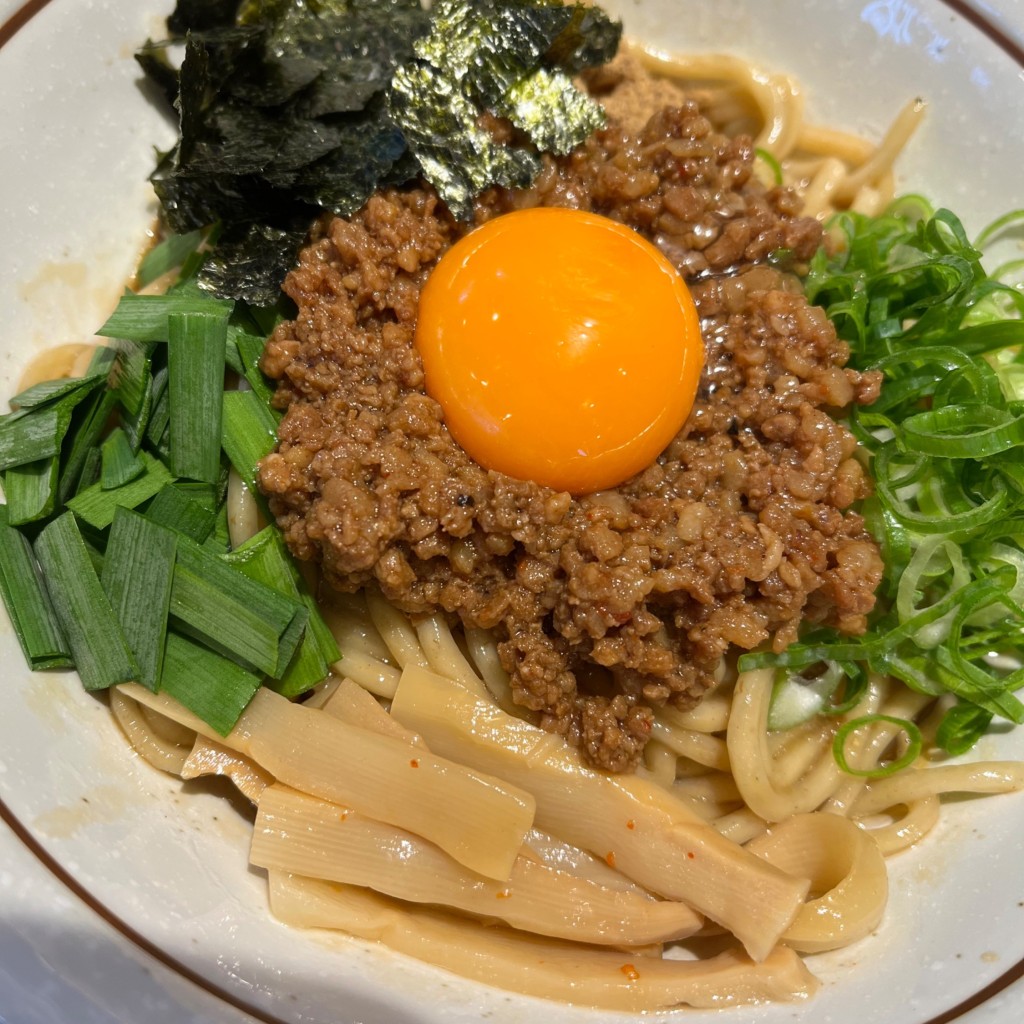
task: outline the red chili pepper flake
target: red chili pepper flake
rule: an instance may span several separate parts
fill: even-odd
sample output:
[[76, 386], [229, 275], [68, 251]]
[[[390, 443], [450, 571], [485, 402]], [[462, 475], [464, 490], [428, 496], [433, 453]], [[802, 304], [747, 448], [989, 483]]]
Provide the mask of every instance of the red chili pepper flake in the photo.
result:
[[510, 889], [507, 888], [497, 891], [495, 895], [497, 899], [504, 899], [509, 898], [512, 894]]
[[627, 963], [620, 967], [621, 972], [626, 976], [629, 981], [634, 982], [638, 981], [640, 976], [639, 972], [633, 964]]
[[635, 830], [635, 821], [631, 819], [626, 822], [627, 829], [631, 830]]
[[409, 763], [412, 768], [419, 768], [419, 760], [414, 758], [415, 759], [411, 759]]
[[615, 854], [613, 851], [609, 851], [605, 856], [606, 863], [612, 868], [615, 868], [616, 862]]
[[696, 854], [692, 851], [688, 851], [686, 855], [688, 859], [695, 859]]

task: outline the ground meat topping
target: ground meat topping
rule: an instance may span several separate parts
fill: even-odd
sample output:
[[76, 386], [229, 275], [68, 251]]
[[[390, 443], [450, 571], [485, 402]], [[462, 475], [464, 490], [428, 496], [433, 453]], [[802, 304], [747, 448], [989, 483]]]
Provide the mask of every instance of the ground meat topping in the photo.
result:
[[355, 217], [326, 222], [285, 284], [299, 315], [278, 328], [266, 348], [262, 368], [279, 382], [276, 401], [284, 411], [278, 448], [260, 466], [260, 483], [294, 554], [320, 563], [327, 583], [348, 592], [371, 584], [409, 614], [442, 611], [467, 625], [495, 630], [515, 700], [543, 726], [577, 743], [591, 763], [616, 772], [636, 767], [659, 706], [688, 707], [701, 697], [731, 648], [785, 647], [804, 620], [862, 632], [883, 567], [878, 551], [851, 505], [870, 493], [850, 432], [828, 413], [877, 396], [879, 378], [843, 368], [849, 354], [820, 309], [808, 306], [796, 281], [765, 262], [777, 250], [806, 261], [820, 242], [818, 223], [801, 217], [789, 190], [763, 188], [753, 177], [751, 143], [716, 135], [693, 102], [658, 112], [638, 133], [613, 125], [563, 159], [548, 159], [534, 188], [520, 192], [490, 190], [477, 204], [477, 222], [526, 206], [558, 205], [589, 209], [629, 224], [656, 243], [689, 281], [700, 313], [708, 358], [694, 407], [682, 431], [652, 466], [616, 489], [578, 498], [483, 469], [447, 433], [439, 405], [423, 392], [423, 370], [413, 342], [419, 292], [436, 259], [463, 233], [429, 189], [379, 192]]

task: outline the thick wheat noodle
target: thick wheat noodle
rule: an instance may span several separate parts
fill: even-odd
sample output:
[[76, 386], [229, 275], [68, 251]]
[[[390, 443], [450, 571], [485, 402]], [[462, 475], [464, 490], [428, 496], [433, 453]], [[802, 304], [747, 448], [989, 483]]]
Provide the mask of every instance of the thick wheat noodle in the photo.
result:
[[767, 723], [774, 673], [770, 670], [758, 670], [741, 674], [737, 682], [733, 711], [727, 734], [728, 747], [733, 774], [746, 804], [759, 815], [770, 821], [780, 821], [793, 815], [817, 809], [834, 790], [842, 776], [827, 744], [815, 762], [795, 780], [780, 785], [776, 777], [777, 770], [769, 751]]
[[729, 758], [725, 740], [707, 733], [694, 730], [675, 728], [655, 719], [651, 736], [679, 756], [686, 757], [698, 763], [720, 771], [729, 771]]
[[690, 709], [683, 711], [667, 706], [658, 710], [657, 718], [667, 726], [707, 733], [715, 733], [724, 732], [727, 726], [731, 705], [731, 689], [720, 686], [705, 695], [699, 703]]
[[641, 50], [637, 54], [646, 68], [655, 74], [681, 81], [725, 81], [739, 86], [749, 94], [760, 113], [763, 126], [755, 141], [756, 146], [771, 151], [778, 159], [788, 155], [797, 140], [803, 109], [803, 96], [797, 84], [787, 76], [769, 74], [741, 59], [728, 55], [682, 55], [669, 57]]
[[647, 774], [651, 779], [664, 788], [672, 790], [675, 785], [677, 774], [678, 755], [656, 739], [652, 739], [647, 744], [644, 750], [644, 760]]
[[804, 97], [799, 85], [785, 75], [773, 75], [732, 55], [665, 55], [636, 49], [635, 53], [648, 70], [684, 84], [724, 83], [706, 99], [705, 111], [722, 131], [742, 121], [746, 108], [756, 110], [760, 123], [754, 145], [770, 153], [782, 165], [786, 184], [797, 184], [805, 198], [805, 213], [822, 218], [837, 208], [850, 208], [869, 215], [880, 213], [894, 197], [893, 165], [921, 122], [925, 105], [918, 97], [908, 101], [898, 113], [877, 146], [854, 134], [804, 122]]
[[228, 476], [227, 503], [229, 537], [232, 548], [236, 548], [256, 534], [260, 527], [260, 516], [258, 502], [236, 470], [232, 466]]
[[[865, 729], [859, 730], [857, 748], [850, 750], [851, 744], [847, 745], [846, 755], [848, 764], [860, 771], [877, 769], [893, 742], [904, 736], [903, 730], [890, 722], [880, 721]], [[908, 689], [896, 691], [883, 706], [884, 713], [891, 718], [914, 720], [931, 704], [934, 698]], [[848, 815], [867, 782], [866, 776], [847, 775], [822, 808], [836, 814]]]
[[109, 696], [111, 710], [115, 719], [135, 751], [152, 766], [168, 773], [179, 775], [192, 748], [168, 741], [161, 737], [153, 727], [151, 716], [146, 714], [140, 704], [115, 688], [111, 690]]
[[859, 189], [871, 183], [879, 181], [882, 176], [891, 170], [898, 156], [920, 124], [924, 110], [924, 104], [919, 98], [908, 102], [901, 110], [871, 157], [848, 175], [837, 187], [835, 194], [838, 200], [852, 200]]
[[897, 813], [894, 820], [882, 825], [873, 824], [860, 817], [857, 822], [869, 828], [870, 834], [875, 841], [883, 855], [888, 856], [908, 848], [925, 837], [938, 822], [941, 814], [941, 804], [938, 796], [930, 795], [906, 804], [901, 815]]

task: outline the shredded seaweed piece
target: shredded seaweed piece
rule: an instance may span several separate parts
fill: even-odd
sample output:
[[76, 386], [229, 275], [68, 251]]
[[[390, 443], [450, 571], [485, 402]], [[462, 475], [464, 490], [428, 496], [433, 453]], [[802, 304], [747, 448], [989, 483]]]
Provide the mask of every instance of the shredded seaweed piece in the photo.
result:
[[[567, 73], [610, 59], [620, 40], [614, 25], [598, 11], [547, 0], [511, 3], [506, 0], [441, 0], [435, 5], [431, 32], [415, 44], [416, 59], [395, 71], [390, 98], [391, 113], [430, 182], [457, 216], [468, 217], [473, 197], [490, 184], [522, 188], [530, 183], [540, 168], [537, 150], [565, 153], [605, 123], [601, 107], [576, 89]], [[483, 111], [505, 118], [526, 135], [535, 149], [499, 144], [478, 122]]]
[[[545, 0], [439, 0], [429, 12], [412, 0], [179, 0], [167, 28], [186, 47], [182, 64], [176, 71], [167, 60], [169, 42], [148, 42], [136, 55], [141, 68], [178, 111], [180, 137], [176, 147], [160, 156], [152, 178], [168, 226], [179, 234], [221, 224], [219, 241], [199, 272], [199, 286], [219, 296], [271, 306], [312, 221], [324, 210], [346, 216], [359, 208], [378, 186], [427, 178], [459, 217], [469, 216], [473, 198], [491, 184], [526, 186], [540, 168], [540, 151], [566, 152], [604, 122], [600, 107], [574, 88], [570, 75], [613, 56], [622, 29], [597, 8]], [[500, 143], [480, 125], [484, 114], [505, 119], [519, 131], [514, 145]]]

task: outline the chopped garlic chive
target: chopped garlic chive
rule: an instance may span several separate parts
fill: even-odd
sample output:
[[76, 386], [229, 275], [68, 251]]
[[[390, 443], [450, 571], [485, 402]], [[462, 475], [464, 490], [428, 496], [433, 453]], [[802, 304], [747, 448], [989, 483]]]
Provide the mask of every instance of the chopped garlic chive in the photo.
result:
[[260, 686], [260, 677], [231, 660], [175, 632], [168, 632], [161, 675], [161, 691], [168, 693], [223, 736], [228, 734]]
[[129, 509], [117, 508], [110, 532], [101, 578], [101, 582], [121, 625], [125, 638], [139, 666], [138, 682], [153, 690], [157, 689], [164, 650], [177, 538], [174, 532]]
[[276, 444], [276, 419], [267, 405], [252, 391], [233, 391], [224, 393], [223, 447], [232, 464], [250, 490], [255, 494], [259, 494], [256, 478], [256, 467], [258, 462], [273, 451]]
[[64, 668], [72, 665], [69, 648], [44, 584], [30, 543], [22, 533], [8, 525], [8, 507], [0, 505], [0, 592], [26, 660], [33, 669]]
[[104, 490], [101, 483], [94, 484], [68, 500], [65, 505], [81, 519], [98, 529], [104, 529], [111, 524], [118, 507], [136, 508], [155, 496], [164, 486], [172, 481], [174, 477], [162, 463], [142, 450], [139, 456], [145, 466], [142, 474], [120, 487]]
[[[298, 585], [300, 577], [285, 548], [279, 532], [269, 525], [240, 546], [226, 558], [228, 562], [251, 579], [264, 584], [292, 599], [302, 600]], [[314, 601], [308, 608], [310, 613], [309, 623], [298, 649], [282, 678], [269, 682], [272, 688], [290, 698], [305, 692], [322, 680], [328, 673], [330, 664], [321, 649], [318, 633], [313, 627], [314, 621], [321, 618]], [[340, 657], [335, 644], [327, 653], [334, 653], [333, 661]]]
[[41, 460], [8, 469], [4, 475], [4, 493], [7, 500], [8, 520], [11, 526], [22, 525], [49, 517], [54, 511], [58, 476], [59, 460], [55, 455]]
[[188, 494], [181, 484], [172, 483], [164, 486], [147, 508], [146, 517], [154, 522], [183, 534], [200, 544], [204, 543], [213, 531], [217, 519], [216, 504], [208, 506]]
[[210, 646], [274, 678], [280, 678], [287, 668], [308, 622], [308, 612], [301, 602], [278, 593], [270, 587], [250, 579], [222, 558], [182, 536], [179, 540], [170, 607], [171, 613], [189, 635], [200, 638]]
[[146, 470], [146, 463], [134, 452], [125, 431], [119, 427], [111, 432], [103, 443], [101, 449], [101, 490], [109, 490], [120, 487], [139, 477]]
[[86, 689], [93, 690], [136, 679], [139, 670], [114, 611], [97, 575], [73, 514], [67, 511], [41, 530], [34, 547], [52, 605], [70, 648], [76, 668]]
[[226, 317], [199, 313], [175, 313], [168, 318], [168, 364], [170, 469], [176, 476], [214, 483], [220, 475], [221, 432], [227, 328]]
[[122, 296], [114, 312], [97, 333], [101, 336], [138, 342], [163, 342], [167, 340], [169, 331], [168, 320], [171, 315], [192, 313], [210, 315], [226, 319], [230, 315], [233, 304], [229, 301], [221, 300], [206, 296], [196, 296], [178, 292], [164, 295], [141, 295], [127, 294]]
[[56, 400], [81, 389], [91, 389], [97, 387], [107, 376], [106, 370], [77, 378], [64, 378], [40, 382], [14, 396], [10, 401], [11, 408], [24, 409], [34, 408]]

